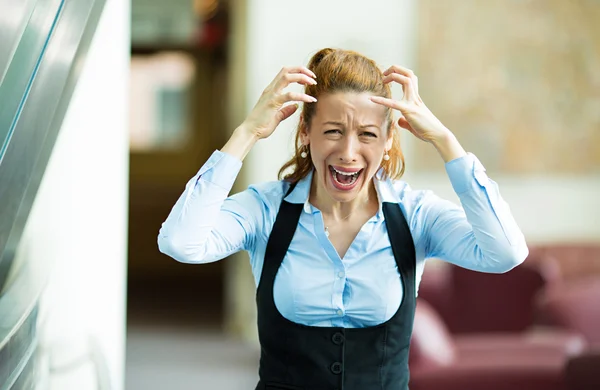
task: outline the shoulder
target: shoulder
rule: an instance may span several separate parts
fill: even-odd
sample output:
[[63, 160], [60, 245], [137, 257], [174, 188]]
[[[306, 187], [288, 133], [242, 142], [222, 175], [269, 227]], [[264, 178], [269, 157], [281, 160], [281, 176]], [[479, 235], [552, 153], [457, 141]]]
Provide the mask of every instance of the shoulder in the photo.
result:
[[425, 224], [431, 223], [436, 220], [438, 216], [447, 211], [456, 209], [458, 206], [451, 202], [440, 197], [433, 191], [429, 189], [414, 189], [406, 182], [402, 180], [388, 180], [386, 184], [389, 188], [389, 192], [396, 196], [395, 200], [400, 206], [403, 211], [408, 222], [413, 228], [421, 227]]
[[290, 183], [283, 181], [270, 181], [249, 185], [247, 189], [232, 196], [229, 199], [234, 202], [238, 203], [241, 208], [240, 212], [252, 217], [260, 226], [267, 229], [275, 219], [284, 196], [289, 188]]
[[406, 181], [400, 180], [388, 180], [383, 182], [382, 181], [382, 186], [388, 194], [383, 196], [393, 199], [397, 203], [398, 203], [405, 208], [412, 210], [432, 200], [436, 197], [432, 190], [421, 190], [413, 189]]
[[279, 207], [287, 191], [289, 190], [291, 183], [281, 180], [277, 181], [272, 181], [249, 185], [248, 191], [255, 197], [265, 204], [268, 208], [275, 207]]

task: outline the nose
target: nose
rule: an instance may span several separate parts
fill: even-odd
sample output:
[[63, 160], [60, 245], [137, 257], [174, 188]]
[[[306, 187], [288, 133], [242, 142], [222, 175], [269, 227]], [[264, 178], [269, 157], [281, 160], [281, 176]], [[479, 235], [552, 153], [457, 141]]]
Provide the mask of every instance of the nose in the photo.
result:
[[354, 137], [345, 137], [342, 144], [342, 147], [339, 158], [341, 162], [345, 163], [349, 163], [356, 162], [357, 158], [359, 143]]

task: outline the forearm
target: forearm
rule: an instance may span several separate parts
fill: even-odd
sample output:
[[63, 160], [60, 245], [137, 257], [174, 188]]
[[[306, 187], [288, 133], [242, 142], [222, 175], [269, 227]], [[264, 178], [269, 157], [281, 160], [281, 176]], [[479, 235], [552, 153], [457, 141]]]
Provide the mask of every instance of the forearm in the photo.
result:
[[232, 135], [228, 141], [223, 147], [221, 151], [239, 159], [241, 161], [243, 161], [252, 148], [256, 143], [259, 139], [257, 135], [248, 129], [243, 124], [236, 128]]
[[431, 143], [436, 149], [446, 164], [447, 163], [458, 158], [465, 156], [467, 154], [466, 152], [452, 132], [448, 130], [443, 132], [441, 136], [432, 140]]

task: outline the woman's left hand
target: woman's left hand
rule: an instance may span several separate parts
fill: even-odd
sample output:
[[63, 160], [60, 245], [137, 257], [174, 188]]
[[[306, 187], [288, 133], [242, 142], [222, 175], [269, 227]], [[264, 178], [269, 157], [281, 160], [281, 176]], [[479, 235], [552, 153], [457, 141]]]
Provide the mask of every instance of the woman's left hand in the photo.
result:
[[412, 70], [397, 65], [393, 65], [384, 72], [384, 83], [397, 82], [402, 85], [404, 95], [402, 100], [396, 100], [375, 96], [371, 97], [372, 102], [400, 111], [401, 116], [398, 121], [399, 126], [409, 131], [418, 138], [424, 141], [432, 143], [443, 139], [452, 134], [425, 105], [419, 95], [418, 90], [418, 81], [417, 77]]

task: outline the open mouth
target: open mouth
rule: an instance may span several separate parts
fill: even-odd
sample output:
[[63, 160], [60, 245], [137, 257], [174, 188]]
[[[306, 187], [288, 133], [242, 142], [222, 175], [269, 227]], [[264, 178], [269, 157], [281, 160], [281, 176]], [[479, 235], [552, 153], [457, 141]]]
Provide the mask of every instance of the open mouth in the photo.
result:
[[349, 172], [348, 171], [344, 171], [337, 169], [330, 165], [329, 167], [333, 180], [336, 185], [336, 187], [340, 188], [347, 189], [353, 186], [357, 181], [364, 169], [356, 170], [358, 171], [353, 170]]

